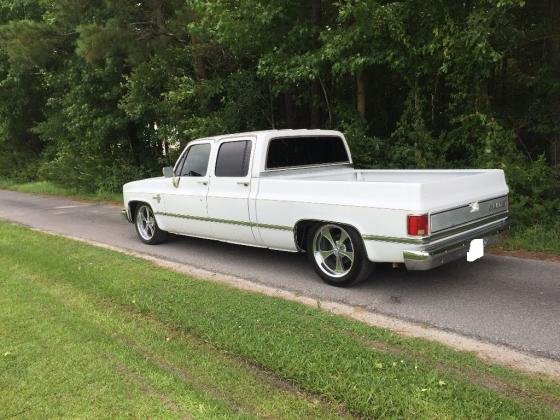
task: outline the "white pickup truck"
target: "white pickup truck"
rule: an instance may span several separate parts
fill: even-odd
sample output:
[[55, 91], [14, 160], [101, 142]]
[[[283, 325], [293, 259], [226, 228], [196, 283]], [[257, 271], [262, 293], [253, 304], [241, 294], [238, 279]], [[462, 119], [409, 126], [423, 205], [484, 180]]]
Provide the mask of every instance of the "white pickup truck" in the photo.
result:
[[272, 130], [203, 138], [189, 143], [173, 168], [164, 168], [164, 176], [127, 183], [123, 188], [125, 217], [134, 224], [140, 240], [147, 244], [157, 244], [166, 239], [168, 232], [278, 250], [307, 253], [316, 272], [327, 283], [338, 286], [348, 285], [368, 277], [373, 262], [404, 263], [408, 270], [426, 270], [473, 253], [471, 260], [483, 255], [483, 247], [498, 240], [508, 223], [508, 190], [502, 170], [354, 170], [348, 145], [342, 133], [328, 130]]

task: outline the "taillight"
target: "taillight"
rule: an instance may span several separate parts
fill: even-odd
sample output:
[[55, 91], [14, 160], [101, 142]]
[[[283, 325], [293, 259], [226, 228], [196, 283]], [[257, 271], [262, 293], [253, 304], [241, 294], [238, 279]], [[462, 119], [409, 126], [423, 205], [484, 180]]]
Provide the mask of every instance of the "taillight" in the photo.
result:
[[407, 215], [407, 225], [408, 235], [415, 236], [423, 236], [428, 234], [428, 214], [422, 215]]

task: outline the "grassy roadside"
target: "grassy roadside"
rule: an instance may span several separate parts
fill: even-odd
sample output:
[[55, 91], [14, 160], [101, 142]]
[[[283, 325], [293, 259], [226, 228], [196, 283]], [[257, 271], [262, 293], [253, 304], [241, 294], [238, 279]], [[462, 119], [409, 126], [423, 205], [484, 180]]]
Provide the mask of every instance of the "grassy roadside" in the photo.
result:
[[499, 248], [506, 251], [516, 251], [520, 250], [538, 253], [550, 254], [560, 256], [560, 221], [544, 225], [538, 224], [526, 227], [512, 227], [506, 240], [499, 245]]
[[96, 201], [116, 203], [122, 203], [122, 193], [117, 193], [99, 192], [95, 194], [90, 194], [82, 192], [78, 190], [61, 186], [48, 181], [18, 182], [0, 177], [0, 189], [4, 189], [23, 192], [59, 196], [67, 197], [82, 200]]
[[0, 389], [0, 414], [33, 416], [93, 416], [258, 417], [309, 417], [560, 418], [560, 384], [482, 362], [474, 357], [425, 340], [409, 339], [295, 303], [237, 290], [218, 284], [189, 278], [132, 257], [0, 222]]

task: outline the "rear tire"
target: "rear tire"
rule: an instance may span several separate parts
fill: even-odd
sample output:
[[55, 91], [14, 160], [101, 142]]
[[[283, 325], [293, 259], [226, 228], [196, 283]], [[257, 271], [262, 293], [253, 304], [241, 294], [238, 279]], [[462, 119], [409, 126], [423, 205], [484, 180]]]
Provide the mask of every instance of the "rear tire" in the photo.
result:
[[155, 245], [165, 241], [168, 237], [168, 232], [161, 230], [157, 224], [153, 211], [148, 204], [140, 203], [136, 209], [134, 221], [137, 234], [140, 240], [145, 243], [151, 245]]
[[320, 223], [310, 230], [306, 246], [308, 257], [316, 272], [326, 283], [339, 287], [346, 287], [367, 279], [374, 265], [368, 260], [363, 240], [357, 231], [349, 226], [332, 223]]

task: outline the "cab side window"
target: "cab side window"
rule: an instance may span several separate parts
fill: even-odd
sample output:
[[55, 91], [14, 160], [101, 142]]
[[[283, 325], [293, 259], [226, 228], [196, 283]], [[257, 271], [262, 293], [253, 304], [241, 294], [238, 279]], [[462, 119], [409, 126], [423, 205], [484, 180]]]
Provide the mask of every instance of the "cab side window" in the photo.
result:
[[225, 142], [220, 145], [216, 161], [215, 173], [216, 177], [245, 177], [248, 173], [252, 143], [251, 141], [247, 140], [237, 141]]
[[190, 146], [186, 153], [186, 156], [179, 172], [179, 176], [184, 176], [201, 177], [206, 176], [210, 152], [211, 148], [210, 144], [206, 143], [204, 144], [198, 144]]

